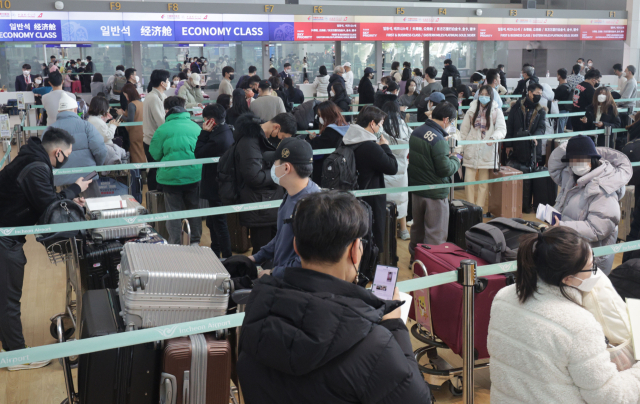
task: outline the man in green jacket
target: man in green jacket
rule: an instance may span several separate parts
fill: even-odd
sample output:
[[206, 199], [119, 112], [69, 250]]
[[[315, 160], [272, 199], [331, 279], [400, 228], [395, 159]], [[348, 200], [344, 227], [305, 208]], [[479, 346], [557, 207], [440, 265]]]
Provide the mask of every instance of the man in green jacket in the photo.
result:
[[[455, 153], [451, 155], [445, 130], [456, 118], [456, 108], [446, 100], [438, 104], [432, 112], [432, 117], [413, 131], [409, 143], [410, 148], [408, 173], [410, 186], [446, 184], [451, 182], [451, 178], [460, 166], [460, 161]], [[449, 211], [449, 203], [447, 198], [451, 189], [444, 188], [412, 192], [412, 210], [414, 223], [411, 227], [411, 237], [409, 249], [413, 262], [415, 245], [422, 243], [436, 245], [444, 243], [448, 235]]]
[[[185, 99], [175, 96], [164, 99], [164, 107], [166, 115], [165, 123], [156, 130], [150, 143], [149, 152], [156, 161], [163, 162], [195, 159], [194, 151], [201, 127], [190, 119], [190, 114], [185, 108]], [[201, 166], [195, 165], [188, 166], [168, 167], [158, 168], [157, 181], [161, 185], [164, 193], [165, 207], [167, 212], [199, 209], [199, 183], [201, 179]], [[171, 220], [166, 222], [170, 244], [180, 244], [181, 220]], [[189, 218], [192, 245], [199, 245], [202, 231], [202, 218]]]

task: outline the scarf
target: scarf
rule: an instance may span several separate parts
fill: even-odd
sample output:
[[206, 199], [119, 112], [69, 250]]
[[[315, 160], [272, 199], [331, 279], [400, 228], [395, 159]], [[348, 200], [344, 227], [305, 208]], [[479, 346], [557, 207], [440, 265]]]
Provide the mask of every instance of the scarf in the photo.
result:
[[474, 128], [478, 129], [481, 134], [481, 138], [484, 139], [486, 135], [486, 132], [488, 128], [486, 117], [486, 109], [489, 104], [483, 107], [478, 101], [478, 113], [476, 119], [474, 123]]

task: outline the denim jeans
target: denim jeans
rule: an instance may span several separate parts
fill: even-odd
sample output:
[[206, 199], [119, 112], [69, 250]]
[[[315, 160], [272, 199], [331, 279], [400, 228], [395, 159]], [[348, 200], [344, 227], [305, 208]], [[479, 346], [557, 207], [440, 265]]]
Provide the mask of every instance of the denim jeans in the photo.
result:
[[[557, 133], [564, 133], [564, 130], [566, 126], [569, 117], [564, 116], [566, 117], [559, 117], [558, 120], [557, 129]], [[561, 115], [562, 114], [567, 113], [570, 111], [559, 111]]]
[[[211, 245], [211, 249], [213, 250], [217, 257], [228, 258], [232, 256], [231, 243], [226, 217], [226, 214], [218, 214], [220, 215], [208, 216], [206, 219], [206, 224], [210, 231]], [[223, 205], [219, 198], [217, 199], [209, 199], [209, 207], [218, 207]]]
[[[187, 210], [199, 209], [199, 184], [193, 184], [193, 186], [170, 186], [164, 185], [163, 187], [165, 206], [166, 212], [182, 211]], [[166, 225], [169, 235], [169, 244], [180, 244], [181, 237], [182, 220], [168, 220]], [[202, 217], [188, 218], [191, 232], [190, 243], [199, 243], [201, 238], [202, 230]]]

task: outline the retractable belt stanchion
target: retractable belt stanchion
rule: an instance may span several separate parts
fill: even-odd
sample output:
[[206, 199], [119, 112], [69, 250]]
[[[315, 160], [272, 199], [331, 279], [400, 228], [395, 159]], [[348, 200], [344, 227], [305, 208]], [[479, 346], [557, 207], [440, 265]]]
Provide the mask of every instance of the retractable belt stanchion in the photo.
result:
[[[457, 145], [457, 141], [455, 137], [451, 135], [448, 139], [449, 146], [450, 150], [450, 154], [453, 154]], [[454, 201], [455, 187], [452, 186], [450, 189], [450, 201]], [[455, 173], [451, 176], [451, 180], [452, 184], [455, 182]]]
[[476, 277], [476, 269], [477, 263], [472, 260], [462, 260], [458, 275], [458, 282], [463, 285], [463, 348], [462, 352], [463, 364], [463, 404], [474, 404], [474, 300]]

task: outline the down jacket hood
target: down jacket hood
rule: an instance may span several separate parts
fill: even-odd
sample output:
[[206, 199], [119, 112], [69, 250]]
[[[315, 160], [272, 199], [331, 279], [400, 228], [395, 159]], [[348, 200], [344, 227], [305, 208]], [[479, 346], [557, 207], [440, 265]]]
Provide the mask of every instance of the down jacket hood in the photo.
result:
[[264, 366], [290, 375], [301, 376], [309, 373], [348, 351], [370, 334], [385, 314], [399, 306], [400, 302], [380, 300], [368, 290], [326, 274], [300, 268], [286, 270], [282, 280], [271, 277], [263, 277], [257, 283], [251, 294], [243, 324], [240, 351], [247, 353]]
[[253, 137], [257, 138], [261, 137], [266, 139], [263, 131], [261, 125], [262, 122], [261, 119], [252, 113], [246, 113], [237, 118], [236, 123], [234, 127], [233, 137], [235, 142], [244, 137]]
[[367, 141], [377, 141], [377, 138], [375, 134], [371, 133], [360, 126], [355, 124], [349, 126], [347, 131], [344, 135], [343, 141], [346, 145], [355, 144]]

